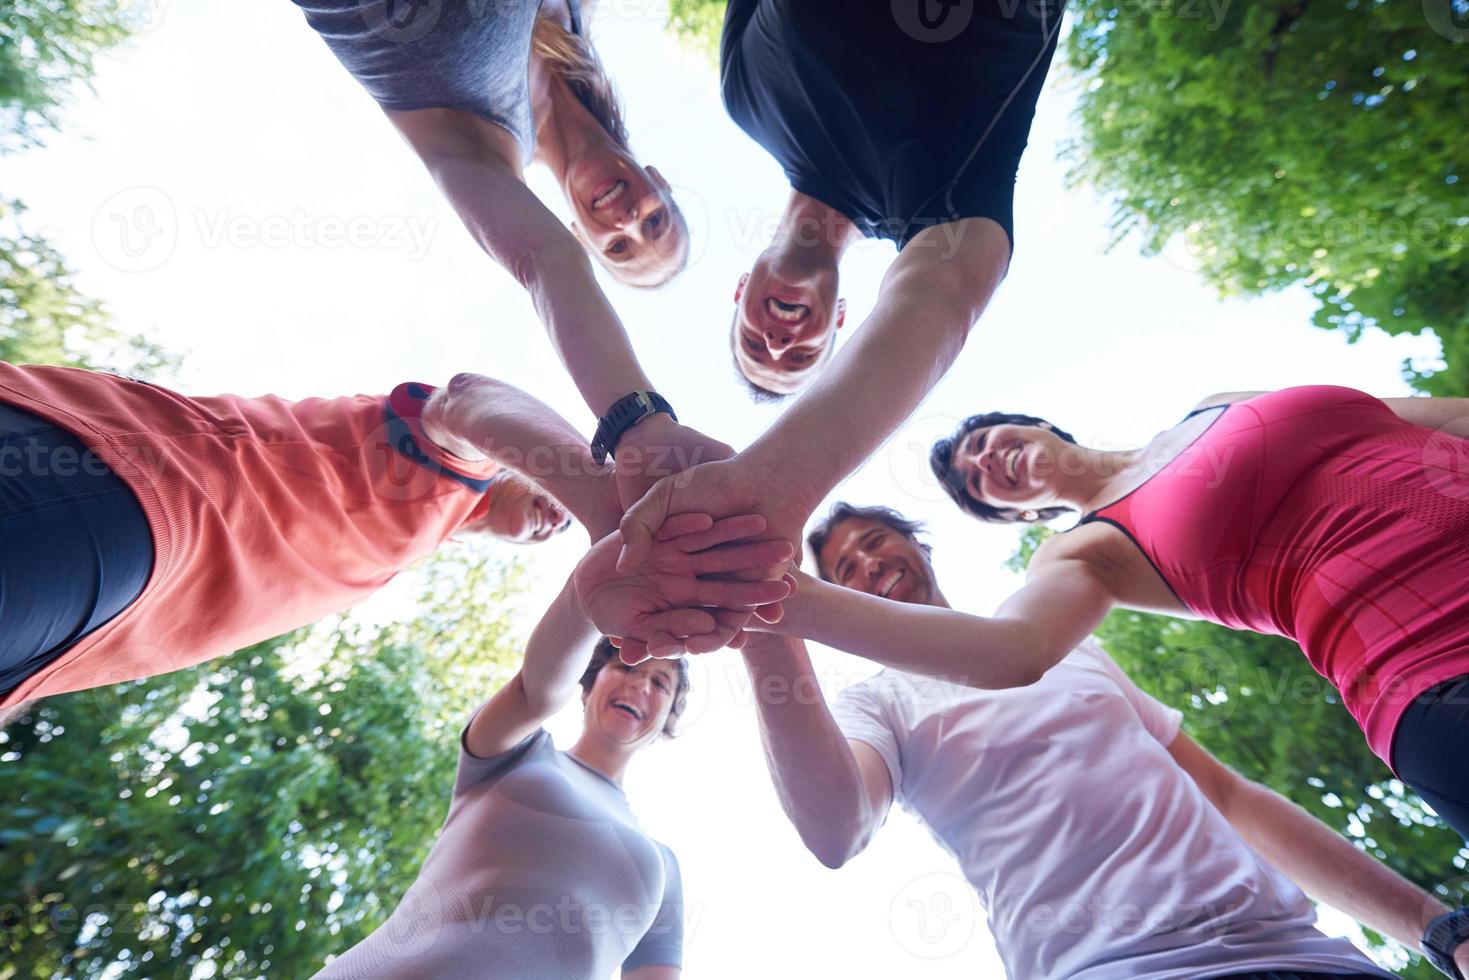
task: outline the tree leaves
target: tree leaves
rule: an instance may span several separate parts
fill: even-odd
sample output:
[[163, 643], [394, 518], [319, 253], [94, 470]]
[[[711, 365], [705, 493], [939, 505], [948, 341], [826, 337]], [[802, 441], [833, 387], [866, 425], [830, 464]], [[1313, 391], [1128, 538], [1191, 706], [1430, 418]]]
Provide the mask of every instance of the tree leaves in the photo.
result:
[[9, 885], [0, 909], [0, 977], [190, 976], [196, 968], [222, 976], [306, 976], [364, 936], [388, 915], [415, 876], [446, 810], [457, 756], [456, 737], [470, 710], [502, 683], [519, 656], [507, 610], [520, 580], [519, 567], [485, 561], [483, 554], [464, 547], [425, 568], [424, 617], [378, 629], [350, 620], [292, 634], [199, 667], [143, 681], [48, 699], [0, 736], [0, 796], [9, 803], [0, 852], [0, 879]]

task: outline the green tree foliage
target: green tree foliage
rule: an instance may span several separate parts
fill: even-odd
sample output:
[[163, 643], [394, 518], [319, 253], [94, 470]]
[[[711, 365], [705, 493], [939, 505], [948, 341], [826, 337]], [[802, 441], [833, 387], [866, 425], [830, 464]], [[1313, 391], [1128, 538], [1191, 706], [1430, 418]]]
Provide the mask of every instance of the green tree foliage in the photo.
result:
[[91, 82], [97, 54], [127, 39], [137, 21], [156, 0], [0, 0], [0, 150], [33, 143], [42, 131], [56, 127], [56, 111], [67, 103], [74, 86]]
[[1469, 138], [1469, 35], [1454, 26], [1455, 0], [1404, 3], [1367, 0], [1292, 0], [1262, 4], [1201, 0], [1079, 0], [1066, 49], [1072, 70], [1079, 77], [1078, 136], [1069, 149], [1074, 178], [1090, 182], [1111, 199], [1116, 233], [1137, 230], [1151, 253], [1177, 238], [1185, 243], [1203, 276], [1225, 294], [1259, 294], [1302, 283], [1318, 298], [1317, 325], [1338, 328], [1354, 339], [1369, 325], [1402, 334], [1431, 329], [1442, 339], [1449, 370], [1437, 378], [1413, 371], [1411, 379], [1433, 394], [1469, 393]]
[[[1313, 671], [1293, 641], [1227, 629], [1213, 624], [1115, 609], [1095, 632], [1106, 650], [1143, 690], [1183, 712], [1186, 731], [1231, 768], [1287, 797], [1407, 877], [1452, 901], [1465, 901], [1465, 870], [1469, 855], [1457, 833], [1443, 825], [1368, 749], [1362, 734], [1331, 685]], [[1050, 531], [1042, 527], [1025, 528], [1010, 567], [1022, 570]], [[1427, 979], [1440, 975], [1422, 961], [1403, 969], [1402, 976]], [[1392, 946], [1382, 935], [1367, 934], [1375, 946]]]
[[0, 848], [0, 980], [73, 977], [305, 977], [367, 934], [386, 917], [415, 876], [443, 817], [452, 785], [457, 733], [472, 708], [502, 682], [519, 653], [504, 609], [520, 587], [520, 571], [459, 553], [432, 561], [418, 619], [377, 630], [353, 622], [279, 638], [206, 665], [160, 677], [46, 700], [0, 736], [0, 797], [7, 801]]
[[0, 359], [14, 363], [38, 363], [113, 370], [130, 375], [153, 378], [169, 373], [176, 365], [176, 359], [141, 336], [128, 336], [117, 330], [103, 304], [81, 292], [74, 283], [74, 274], [60, 254], [47, 240], [26, 232], [22, 220], [24, 209], [18, 202], [0, 200]]
[[668, 29], [692, 48], [706, 54], [712, 62], [716, 61], [727, 0], [670, 0]]

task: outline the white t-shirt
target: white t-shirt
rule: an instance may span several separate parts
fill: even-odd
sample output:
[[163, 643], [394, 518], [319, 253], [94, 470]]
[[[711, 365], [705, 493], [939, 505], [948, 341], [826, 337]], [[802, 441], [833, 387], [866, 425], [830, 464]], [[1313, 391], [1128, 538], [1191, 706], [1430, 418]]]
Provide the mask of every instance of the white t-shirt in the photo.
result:
[[1178, 734], [1181, 715], [1142, 693], [1095, 643], [1088, 640], [1033, 686], [1003, 691], [978, 690], [889, 670], [841, 692], [833, 713], [846, 736], [871, 745], [887, 763], [897, 801], [926, 824], [939, 843], [955, 856], [988, 913], [989, 924], [1009, 976], [1030, 980], [1194, 980], [1260, 970], [1336, 972], [1388, 977], [1348, 942], [1316, 931], [1314, 907], [1296, 885], [1250, 850], [1166, 749]]

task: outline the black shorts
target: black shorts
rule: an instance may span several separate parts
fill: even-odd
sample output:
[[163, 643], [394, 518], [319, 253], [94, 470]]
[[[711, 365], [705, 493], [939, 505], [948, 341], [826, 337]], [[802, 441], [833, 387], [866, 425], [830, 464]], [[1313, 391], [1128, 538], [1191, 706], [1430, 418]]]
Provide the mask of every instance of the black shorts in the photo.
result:
[[1440, 684], [1415, 698], [1401, 718], [1394, 733], [1391, 752], [1394, 772], [1464, 838], [1469, 841], [1469, 675]]
[[15, 407], [0, 403], [0, 694], [8, 692], [81, 639], [125, 610], [142, 592], [152, 571], [155, 550], [147, 518], [132, 490], [70, 432]]

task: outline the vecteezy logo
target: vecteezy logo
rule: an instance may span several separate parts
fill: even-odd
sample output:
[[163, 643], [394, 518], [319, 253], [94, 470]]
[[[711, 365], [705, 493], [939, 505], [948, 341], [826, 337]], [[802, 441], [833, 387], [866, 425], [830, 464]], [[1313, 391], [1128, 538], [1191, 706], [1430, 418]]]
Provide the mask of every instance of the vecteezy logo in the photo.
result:
[[94, 246], [104, 261], [123, 272], [140, 273], [157, 269], [170, 258], [178, 243], [179, 225], [176, 209], [168, 196], [155, 187], [139, 186], [121, 191], [106, 200], [95, 212], [92, 225], [92, 238]]
[[1423, 0], [1424, 14], [1429, 24], [1435, 32], [1455, 43], [1461, 43], [1469, 38], [1469, 0]]
[[1469, 501], [1469, 441], [1448, 430], [1463, 420], [1458, 420], [1439, 429], [1429, 436], [1421, 455], [1421, 463], [1430, 486], [1440, 494], [1460, 502]]
[[972, 940], [978, 919], [975, 896], [967, 882], [959, 876], [945, 872], [934, 872], [915, 879], [899, 890], [890, 907], [890, 929], [897, 942], [912, 955], [926, 959], [940, 959], [957, 955]]
[[943, 43], [954, 39], [968, 27], [974, 12], [974, 0], [891, 0], [891, 8], [893, 16], [900, 29], [915, 40], [931, 43]]
[[422, 39], [437, 26], [442, 15], [442, 0], [388, 0], [384, 3], [367, 4], [362, 9], [362, 19], [373, 35], [380, 39], [396, 43], [412, 43]]

